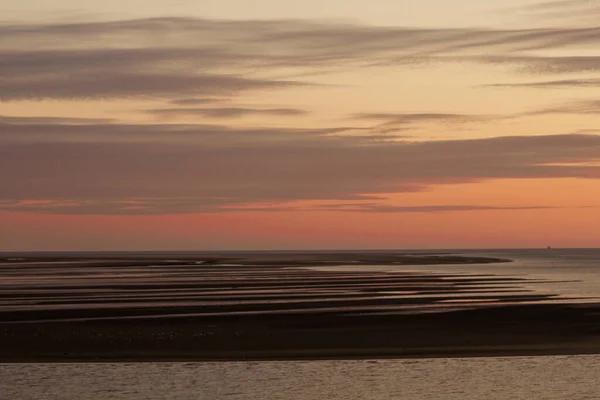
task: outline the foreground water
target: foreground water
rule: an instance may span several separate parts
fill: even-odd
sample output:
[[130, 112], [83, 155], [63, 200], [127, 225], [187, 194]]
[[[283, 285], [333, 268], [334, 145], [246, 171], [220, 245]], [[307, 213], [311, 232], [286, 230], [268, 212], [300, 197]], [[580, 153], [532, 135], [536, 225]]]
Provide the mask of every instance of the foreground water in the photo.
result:
[[3, 399], [62, 399], [186, 399], [302, 400], [396, 399], [409, 400], [413, 399], [446, 400], [494, 399], [595, 400], [600, 392], [600, 356], [531, 357], [409, 360], [271, 362], [107, 364], [0, 364], [0, 379]]

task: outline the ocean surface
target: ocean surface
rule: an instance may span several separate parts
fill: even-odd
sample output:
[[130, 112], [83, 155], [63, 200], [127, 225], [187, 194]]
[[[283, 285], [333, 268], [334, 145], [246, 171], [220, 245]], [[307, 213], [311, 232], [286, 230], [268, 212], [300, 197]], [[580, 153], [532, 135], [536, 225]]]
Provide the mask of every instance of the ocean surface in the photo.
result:
[[376, 269], [383, 271], [414, 271], [432, 273], [487, 274], [499, 276], [525, 278], [536, 282], [530, 284], [522, 281], [522, 288], [540, 293], [551, 293], [557, 295], [556, 301], [565, 302], [600, 302], [600, 249], [499, 249], [497, 250], [481, 250], [439, 251], [460, 255], [471, 256], [492, 257], [512, 260], [512, 263], [442, 265], [400, 266], [392, 266], [368, 267], [356, 266], [338, 267], [344, 270], [363, 270], [367, 268], [372, 271]]
[[561, 356], [557, 357], [534, 357], [398, 360], [273, 362], [173, 363], [125, 364], [24, 364], [0, 365], [0, 381], [2, 385], [2, 398], [14, 400], [92, 400], [122, 399], [149, 400], [218, 400], [222, 399], [243, 400], [348, 400], [356, 399], [383, 400], [397, 399], [402, 400], [426, 399], [431, 400], [535, 400], [597, 400], [600, 392], [600, 356]]
[[[578, 356], [349, 361], [92, 364], [0, 364], [1, 397], [8, 399], [259, 399], [445, 399], [568, 399], [579, 400], [600, 398], [600, 355], [582, 355]], [[264, 304], [283, 304], [293, 311], [316, 296], [330, 303], [342, 295], [348, 312], [378, 312], [368, 307], [346, 305], [354, 298], [359, 306], [367, 294], [357, 294], [357, 288], [376, 288], [378, 298], [428, 296], [415, 292], [396, 293], [386, 285], [391, 278], [369, 274], [430, 273], [452, 277], [454, 284], [463, 276], [498, 277], [497, 283], [484, 281], [477, 286], [475, 299], [472, 287], [463, 293], [448, 292], [445, 299], [416, 307], [401, 305], [391, 307], [394, 312], [442, 312], [461, 307], [483, 307], [507, 301], [503, 296], [507, 290], [510, 296], [540, 294], [534, 301], [583, 303], [600, 301], [600, 249], [545, 249], [541, 250], [481, 250], [455, 251], [461, 255], [485, 256], [512, 259], [512, 263], [464, 265], [408, 265], [311, 267], [333, 275], [308, 282], [319, 287], [307, 287], [307, 278], [295, 269], [279, 269], [288, 286], [272, 286], [268, 280], [273, 271], [259, 268], [249, 276], [256, 281], [256, 286], [224, 290], [222, 274], [202, 275], [205, 281], [214, 281], [217, 288], [207, 295], [184, 287], [199, 277], [192, 266], [99, 266], [28, 264], [16, 271], [12, 265], [0, 268], [0, 312], [25, 312], [33, 310], [63, 310], [124, 309], [122, 318], [150, 317], [140, 310], [161, 306], [159, 318], [177, 314], [181, 308], [198, 307], [216, 312], [225, 305], [260, 306]], [[361, 281], [341, 289], [330, 278]], [[250, 277], [241, 274], [226, 279], [246, 280]]]

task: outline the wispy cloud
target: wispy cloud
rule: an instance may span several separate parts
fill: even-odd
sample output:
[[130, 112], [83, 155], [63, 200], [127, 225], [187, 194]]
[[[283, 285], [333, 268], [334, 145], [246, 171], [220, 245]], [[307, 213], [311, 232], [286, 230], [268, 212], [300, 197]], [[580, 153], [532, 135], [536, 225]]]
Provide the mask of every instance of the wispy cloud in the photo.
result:
[[491, 116], [468, 114], [446, 113], [357, 113], [349, 116], [350, 119], [370, 121], [376, 121], [375, 125], [368, 128], [371, 131], [377, 134], [386, 135], [388, 140], [396, 140], [407, 136], [401, 136], [402, 133], [410, 132], [414, 132], [414, 129], [427, 125], [431, 125], [444, 126], [446, 129], [450, 127], [454, 129], [462, 125], [476, 123], [488, 122], [514, 117], [501, 115]]
[[174, 99], [170, 101], [170, 104], [178, 106], [196, 106], [217, 103], [221, 100], [218, 98], [213, 98], [188, 98]]
[[184, 95], [222, 94], [231, 95], [245, 90], [260, 89], [272, 89], [293, 86], [297, 84], [290, 82], [252, 79], [235, 76], [208, 74], [192, 74], [175, 73], [169, 74], [161, 73], [127, 72], [108, 71], [96, 73], [87, 73], [79, 72], [66, 75], [58, 75], [54, 76], [42, 74], [38, 76], [21, 75], [10, 78], [0, 78], [0, 100], [6, 101], [25, 100], [58, 99], [97, 99], [139, 97], [146, 98], [168, 98]]
[[539, 115], [556, 114], [595, 115], [600, 114], [600, 100], [582, 100], [580, 101], [573, 101], [567, 102], [551, 107], [544, 108], [532, 112], [521, 114], [524, 115]]
[[543, 1], [534, 4], [529, 7], [536, 9], [546, 10], [565, 9], [565, 8], [569, 9], [583, 7], [587, 8], [595, 3], [597, 4], [597, 0], [552, 0], [548, 1]]
[[586, 19], [592, 17], [600, 12], [600, 2], [597, 0], [552, 0], [550, 1], [544, 1], [534, 4], [529, 7], [529, 10], [539, 15], [554, 18], [571, 19], [575, 17], [584, 18]]
[[474, 62], [480, 62], [498, 65], [505, 65], [518, 71], [523, 73], [532, 75], [549, 74], [554, 74], [594, 72], [600, 71], [600, 56], [539, 56], [503, 54], [505, 55], [467, 57], [465, 60], [470, 60]]
[[386, 125], [407, 125], [421, 123], [443, 123], [447, 124], [456, 123], [481, 122], [489, 119], [489, 117], [478, 115], [461, 114], [451, 113], [358, 113], [351, 116], [352, 118], [360, 120], [369, 120], [380, 121]]
[[0, 99], [4, 101], [37, 99], [151, 97], [178, 99], [186, 97], [209, 98], [214, 95], [231, 96], [246, 90], [278, 89], [303, 84], [298, 80], [290, 81], [267, 77], [282, 74], [282, 69], [293, 68], [295, 73], [327, 72], [331, 68], [455, 61], [463, 60], [520, 66], [525, 73], [558, 73], [584, 71], [597, 71], [600, 67], [600, 56], [541, 56], [532, 54], [532, 50], [561, 50], [585, 47], [596, 48], [600, 43], [600, 28], [557, 28], [512, 30], [399, 28], [309, 21], [237, 21], [184, 18], [163, 18], [108, 22], [97, 22], [0, 25], [0, 74]]
[[592, 78], [588, 79], [572, 79], [552, 80], [532, 82], [522, 82], [484, 85], [486, 87], [495, 87], [518, 88], [538, 88], [542, 89], [567, 88], [579, 87], [580, 88], [600, 88], [600, 78]]
[[3, 124], [19, 124], [32, 126], [39, 125], [43, 126], [52, 125], [81, 125], [104, 124], [110, 123], [115, 121], [114, 119], [102, 118], [97, 118], [53, 117], [28, 117], [6, 116], [0, 115], [0, 126]]
[[196, 117], [221, 118], [237, 118], [256, 115], [277, 116], [284, 117], [299, 116], [309, 114], [306, 110], [294, 108], [279, 108], [261, 109], [241, 107], [222, 107], [218, 108], [167, 108], [144, 110], [148, 113], [160, 118]]

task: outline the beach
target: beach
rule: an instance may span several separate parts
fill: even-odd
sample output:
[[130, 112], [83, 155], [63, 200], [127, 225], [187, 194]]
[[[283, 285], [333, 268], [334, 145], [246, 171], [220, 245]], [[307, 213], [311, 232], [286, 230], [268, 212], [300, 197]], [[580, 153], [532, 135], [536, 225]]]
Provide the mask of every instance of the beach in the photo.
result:
[[[0, 362], [77, 362], [253, 360], [340, 359], [586, 354], [600, 354], [600, 304], [575, 298], [563, 303], [554, 293], [541, 293], [527, 289], [538, 284], [538, 280], [494, 274], [427, 273], [411, 270], [410, 266], [435, 266], [442, 271], [445, 265], [476, 265], [510, 263], [509, 259], [440, 253], [360, 252], [285, 252], [278, 253], [238, 252], [195, 254], [145, 254], [35, 255], [2, 255], [0, 297]], [[392, 271], [383, 271], [377, 267], [388, 266]]]

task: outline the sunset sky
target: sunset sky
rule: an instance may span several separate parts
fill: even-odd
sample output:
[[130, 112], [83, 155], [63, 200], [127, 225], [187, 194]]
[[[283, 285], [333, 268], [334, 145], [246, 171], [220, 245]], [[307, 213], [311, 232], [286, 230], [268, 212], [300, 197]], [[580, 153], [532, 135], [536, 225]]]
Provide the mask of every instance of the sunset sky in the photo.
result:
[[377, 249], [547, 247], [600, 247], [600, 0], [537, 1], [533, 0], [301, 0], [104, 0], [100, 2], [27, 0], [0, 2], [0, 251], [64, 250]]

